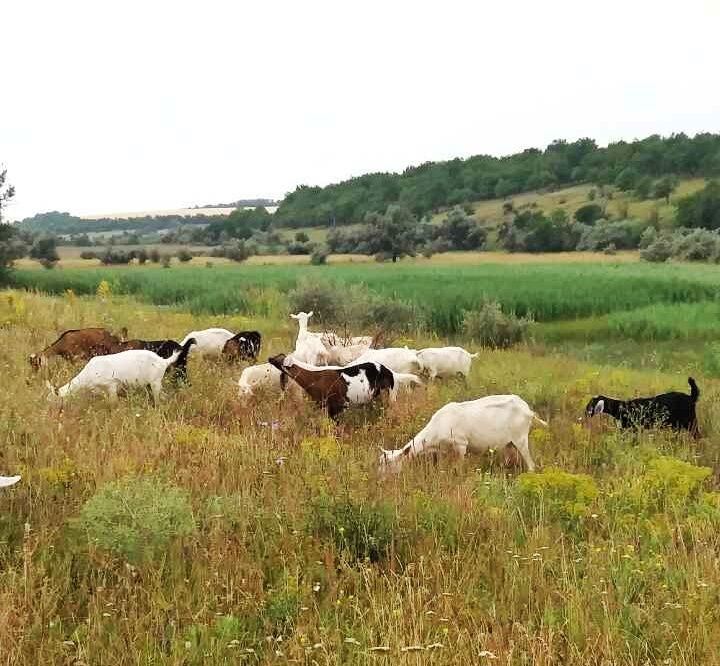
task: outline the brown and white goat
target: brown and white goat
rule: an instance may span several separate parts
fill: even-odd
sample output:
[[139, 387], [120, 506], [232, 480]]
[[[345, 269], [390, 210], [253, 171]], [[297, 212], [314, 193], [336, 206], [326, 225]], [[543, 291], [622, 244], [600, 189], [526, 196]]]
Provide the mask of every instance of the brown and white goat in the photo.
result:
[[327, 409], [330, 417], [336, 419], [345, 408], [351, 404], [367, 404], [383, 393], [392, 393], [394, 389], [394, 377], [392, 371], [379, 363], [371, 362], [351, 365], [347, 367], [327, 369], [309, 369], [298, 364], [291, 358], [282, 354], [268, 359], [269, 363], [299, 384], [316, 403]]

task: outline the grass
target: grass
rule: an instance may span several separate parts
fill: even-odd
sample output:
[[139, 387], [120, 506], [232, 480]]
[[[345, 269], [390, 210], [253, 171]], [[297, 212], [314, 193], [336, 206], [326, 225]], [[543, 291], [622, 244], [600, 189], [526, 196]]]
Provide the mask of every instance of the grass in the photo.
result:
[[506, 310], [533, 317], [541, 322], [604, 314], [659, 303], [697, 302], [716, 298], [718, 291], [716, 272], [713, 266], [671, 265], [653, 265], [627, 262], [609, 263], [537, 263], [506, 266], [499, 257], [499, 263], [451, 264], [414, 262], [382, 265], [343, 264], [330, 267], [284, 265], [254, 266], [250, 265], [218, 266], [213, 268], [177, 267], [167, 270], [141, 267], [92, 269], [19, 270], [13, 276], [15, 286], [58, 294], [69, 288], [77, 294], [94, 294], [101, 280], [107, 280], [115, 293], [133, 295], [147, 303], [180, 306], [195, 313], [227, 314], [265, 314], [267, 307], [260, 291], [276, 290], [285, 293], [302, 277], [320, 281], [334, 280], [338, 285], [362, 283], [374, 292], [390, 298], [405, 300], [417, 306], [428, 329], [443, 334], [454, 334], [459, 331], [464, 310], [476, 308], [487, 298], [497, 299]]
[[[592, 394], [635, 395], [685, 387], [685, 368], [639, 371], [585, 363], [535, 347], [480, 353], [467, 382], [440, 381], [417, 390], [377, 413], [349, 412], [336, 432], [304, 400], [268, 398], [242, 408], [236, 398], [237, 369], [190, 360], [191, 387], [168, 394], [157, 409], [133, 393], [112, 409], [102, 398], [83, 397], [66, 404], [62, 413], [45, 401], [42, 378], [33, 376], [25, 358], [67, 328], [90, 325], [128, 326], [132, 335], [154, 339], [208, 326], [257, 327], [265, 335], [264, 355], [288, 349], [295, 333], [278, 300], [263, 318], [200, 314], [149, 305], [126, 296], [50, 297], [17, 291], [0, 293], [0, 359], [4, 372], [0, 402], [1, 472], [24, 474], [21, 483], [0, 495], [0, 647], [6, 664], [166, 664], [297, 663], [349, 664], [486, 663], [558, 665], [671, 663], [717, 664], [720, 525], [718, 433], [720, 381], [697, 375], [703, 395], [698, 409], [704, 438], [697, 442], [665, 432], [621, 433], [601, 420], [586, 430], [576, 418]], [[377, 446], [393, 448], [405, 442], [446, 402], [505, 392], [521, 394], [551, 426], [531, 432], [532, 453], [543, 471], [533, 479], [504, 471], [492, 455], [457, 461], [448, 456], [409, 465], [401, 477], [383, 482], [376, 477]], [[103, 524], [103, 499], [135, 477], [147, 478], [149, 488], [169, 488], [192, 512], [192, 526], [150, 557], [125, 559], [121, 511], [110, 549], [78, 528], [91, 510], [94, 526]], [[55, 384], [68, 379], [76, 369], [60, 360], [49, 369]], [[133, 506], [149, 507], [139, 486]], [[432, 341], [425, 337], [407, 341], [419, 347]], [[175, 269], [154, 274], [183, 277]], [[547, 282], [556, 299], [564, 295]]]

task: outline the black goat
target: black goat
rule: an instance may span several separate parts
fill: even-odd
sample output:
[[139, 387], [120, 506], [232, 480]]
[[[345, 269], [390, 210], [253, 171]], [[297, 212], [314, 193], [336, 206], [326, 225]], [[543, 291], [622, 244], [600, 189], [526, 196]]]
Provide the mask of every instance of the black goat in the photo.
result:
[[[180, 382], [185, 384], [189, 384], [187, 372], [187, 361], [190, 350], [190, 348], [197, 343], [194, 337], [186, 341], [185, 346], [181, 346], [177, 343], [171, 340], [165, 342], [176, 346], [180, 349], [180, 353], [174, 363], [170, 365], [166, 373], [171, 383], [176, 384]], [[158, 355], [163, 356], [158, 350]]]
[[228, 340], [225, 344], [222, 351], [222, 357], [230, 361], [245, 360], [256, 361], [261, 347], [262, 337], [258, 331], [241, 331]]
[[677, 430], [689, 430], [695, 437], [699, 436], [696, 414], [696, 405], [700, 392], [694, 379], [689, 376], [690, 395], [679, 392], [670, 392], [647, 398], [639, 398], [623, 401], [600, 395], [592, 398], [587, 405], [585, 412], [588, 418], [600, 413], [607, 414], [618, 420], [623, 428], [640, 427], [670, 427]]

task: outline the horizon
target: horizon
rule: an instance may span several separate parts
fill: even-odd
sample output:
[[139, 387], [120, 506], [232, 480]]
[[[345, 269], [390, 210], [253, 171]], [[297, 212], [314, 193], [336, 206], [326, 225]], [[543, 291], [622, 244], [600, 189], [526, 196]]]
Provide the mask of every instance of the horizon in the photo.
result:
[[[6, 220], [17, 220], [54, 209], [85, 217], [101, 211], [148, 211], [202, 206], [244, 197], [280, 200], [299, 185], [325, 186], [369, 173], [398, 173], [409, 166], [485, 154], [501, 157], [561, 140], [591, 137], [600, 145], [650, 136], [720, 131], [720, 92], [712, 83], [720, 48], [713, 34], [720, 8], [708, 0], [691, 0], [678, 13], [670, 3], [655, 3], [650, 10], [614, 0], [599, 7], [589, 23], [587, 9], [565, 0], [541, 8], [516, 0], [500, 7], [478, 7], [455, 1], [437, 13], [430, 7], [363, 3], [362, 10], [321, 1], [308, 8], [281, 1], [270, 7], [246, 7], [223, 3], [199, 15], [187, 3], [128, 4], [110, 9], [82, 1], [63, 8], [48, 2], [11, 2], [3, 16], [13, 28], [0, 45], [0, 54], [13, 63], [6, 86], [13, 102], [0, 107], [0, 160], [18, 193], [5, 211]], [[605, 47], [608, 37], [616, 44], [631, 43], [634, 50]], [[271, 26], [268, 30], [238, 30], [238, 26]], [[39, 8], [47, 20], [36, 22]]]

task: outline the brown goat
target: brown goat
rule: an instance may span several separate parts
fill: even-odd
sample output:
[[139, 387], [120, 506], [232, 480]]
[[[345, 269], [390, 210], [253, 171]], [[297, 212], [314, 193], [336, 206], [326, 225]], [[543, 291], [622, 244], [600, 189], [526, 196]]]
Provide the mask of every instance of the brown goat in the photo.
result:
[[394, 374], [380, 363], [369, 362], [336, 369], [308, 369], [282, 354], [268, 359], [269, 363], [286, 375], [296, 381], [318, 405], [327, 408], [329, 416], [334, 420], [349, 404], [365, 404], [376, 398], [383, 392], [391, 392], [394, 388]]
[[93, 357], [113, 353], [120, 350], [118, 348], [121, 342], [120, 338], [103, 328], [87, 328], [65, 331], [56, 341], [37, 354], [30, 354], [29, 361], [32, 368], [37, 371], [46, 364], [49, 356], [60, 356], [67, 359], [81, 359], [88, 360]]

